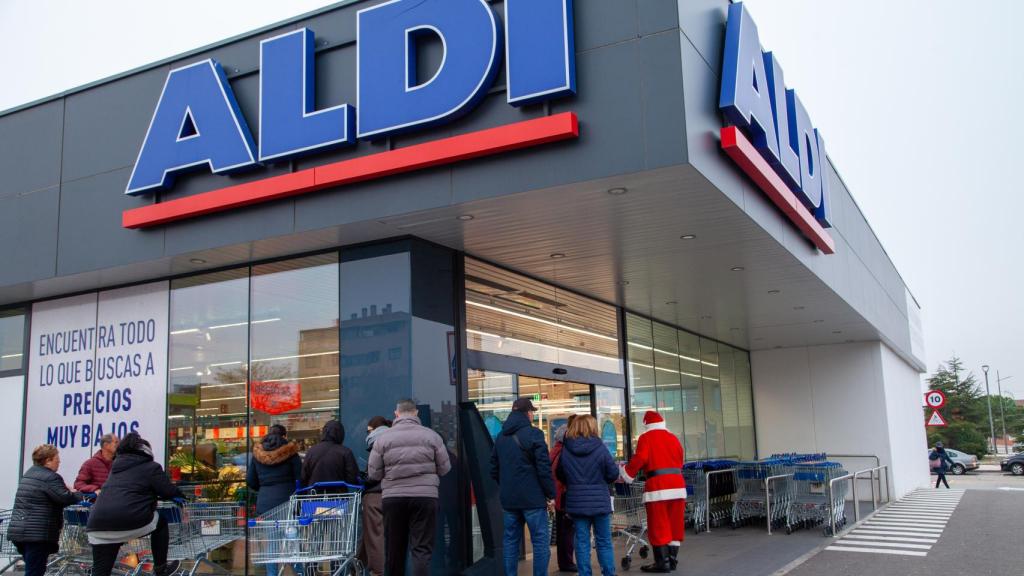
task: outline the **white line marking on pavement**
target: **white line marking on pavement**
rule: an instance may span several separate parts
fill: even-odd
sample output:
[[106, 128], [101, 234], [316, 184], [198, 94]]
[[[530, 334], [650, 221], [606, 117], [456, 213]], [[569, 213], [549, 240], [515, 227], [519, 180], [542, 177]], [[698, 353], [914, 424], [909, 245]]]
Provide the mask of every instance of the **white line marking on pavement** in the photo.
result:
[[941, 535], [944, 530], [940, 528], [921, 528], [910, 525], [885, 523], [878, 523], [870, 522], [865, 526], [883, 529], [898, 530], [928, 534]]
[[866, 527], [856, 529], [852, 534], [881, 535], [901, 536], [908, 537], [933, 538], [938, 538], [941, 536], [936, 534], [909, 532], [898, 530], [874, 529]]
[[858, 531], [856, 533], [847, 535], [843, 539], [851, 539], [874, 540], [889, 541], [910, 542], [934, 544], [939, 540], [931, 538], [919, 538], [881, 535], [863, 534]]
[[1024, 491], [1024, 488], [1016, 487], [1000, 487], [997, 489], [1001, 490], [1006, 491]]
[[878, 541], [870, 542], [864, 541], [848, 540], [844, 538], [839, 541], [840, 545], [876, 546], [878, 547], [907, 549], [930, 550], [932, 545], [920, 544], [913, 544], [893, 542], [886, 542]]
[[898, 516], [877, 516], [873, 519], [881, 521], [900, 522], [916, 524], [925, 526], [934, 525], [944, 526], [948, 521], [948, 519], [928, 519], [912, 517]]
[[916, 520], [933, 520], [948, 521], [951, 517], [951, 515], [941, 515], [906, 512], [898, 512], [900, 511], [890, 512], [886, 511], [876, 515], [876, 517], [900, 518]]
[[826, 548], [826, 550], [835, 551], [855, 552], [899, 555], [923, 557], [927, 556], [927, 552], [910, 551], [902, 550], [894, 550], [875, 548], [864, 548], [837, 546], [833, 545]]

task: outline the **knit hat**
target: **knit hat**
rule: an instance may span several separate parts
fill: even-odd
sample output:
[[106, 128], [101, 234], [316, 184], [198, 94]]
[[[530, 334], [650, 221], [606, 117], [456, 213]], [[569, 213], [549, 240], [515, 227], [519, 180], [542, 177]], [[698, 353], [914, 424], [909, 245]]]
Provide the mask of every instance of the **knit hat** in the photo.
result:
[[642, 422], [646, 425], [657, 423], [663, 423], [664, 421], [663, 417], [657, 412], [652, 410], [648, 410], [645, 414]]

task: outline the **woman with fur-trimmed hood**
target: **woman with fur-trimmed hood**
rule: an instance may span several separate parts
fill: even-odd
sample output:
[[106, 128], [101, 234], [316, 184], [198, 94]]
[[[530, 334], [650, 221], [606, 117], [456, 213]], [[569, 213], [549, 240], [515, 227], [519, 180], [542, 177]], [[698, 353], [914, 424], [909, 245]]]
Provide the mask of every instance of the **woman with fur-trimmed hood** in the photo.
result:
[[301, 477], [302, 462], [297, 445], [286, 438], [286, 429], [280, 425], [274, 425], [260, 443], [254, 446], [252, 458], [247, 470], [247, 486], [257, 492], [256, 507], [257, 514], [263, 514], [273, 508], [288, 501], [294, 492]]

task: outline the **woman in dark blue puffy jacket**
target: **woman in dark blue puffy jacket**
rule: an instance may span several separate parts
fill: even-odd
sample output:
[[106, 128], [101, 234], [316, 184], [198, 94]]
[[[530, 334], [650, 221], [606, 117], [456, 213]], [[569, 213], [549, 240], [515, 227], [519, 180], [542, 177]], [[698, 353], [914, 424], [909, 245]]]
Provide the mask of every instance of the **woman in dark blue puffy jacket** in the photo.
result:
[[614, 552], [611, 537], [611, 515], [612, 509], [609, 485], [619, 477], [619, 469], [606, 446], [600, 438], [596, 419], [589, 415], [582, 415], [574, 419], [568, 428], [557, 470], [558, 477], [566, 486], [564, 510], [572, 517], [575, 527], [575, 548], [578, 572], [582, 576], [589, 576], [591, 572], [590, 561], [590, 539], [593, 531], [598, 560], [603, 576], [615, 576]]

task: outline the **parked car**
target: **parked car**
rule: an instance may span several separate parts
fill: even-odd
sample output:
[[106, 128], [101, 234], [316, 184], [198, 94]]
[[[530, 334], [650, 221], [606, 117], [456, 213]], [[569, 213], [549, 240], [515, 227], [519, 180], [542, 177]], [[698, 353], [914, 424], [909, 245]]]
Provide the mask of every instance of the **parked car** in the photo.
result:
[[1001, 467], [1002, 471], [1011, 473], [1016, 476], [1024, 475], [1024, 453], [1017, 453], [1001, 461]]
[[977, 456], [967, 454], [950, 448], [944, 449], [954, 463], [950, 468], [950, 472], [955, 475], [962, 475], [969, 471], [977, 470], [979, 467], [979, 462]]

